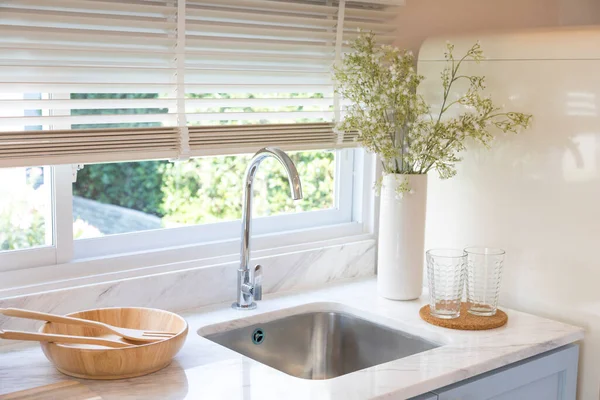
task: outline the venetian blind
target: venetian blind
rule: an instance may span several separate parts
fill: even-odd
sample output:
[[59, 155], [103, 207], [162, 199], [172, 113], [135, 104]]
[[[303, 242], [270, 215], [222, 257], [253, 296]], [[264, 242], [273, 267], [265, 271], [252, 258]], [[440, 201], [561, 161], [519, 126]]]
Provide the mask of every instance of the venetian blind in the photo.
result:
[[399, 0], [332, 1], [328, 0], [139, 0], [125, 2], [118, 0], [3, 0], [0, 4], [0, 167], [42, 164], [84, 163], [197, 156], [255, 151], [266, 144], [291, 149], [335, 148], [354, 145], [354, 135], [335, 133], [332, 127], [340, 107], [331, 83], [331, 67], [345, 50], [347, 41], [356, 37], [358, 28], [375, 31], [381, 44], [393, 42], [394, 20]]

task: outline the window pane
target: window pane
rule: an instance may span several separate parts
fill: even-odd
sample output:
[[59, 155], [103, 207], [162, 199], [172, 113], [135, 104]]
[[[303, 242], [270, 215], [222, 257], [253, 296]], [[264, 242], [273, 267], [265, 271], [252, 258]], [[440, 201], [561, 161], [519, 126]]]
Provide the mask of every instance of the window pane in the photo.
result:
[[48, 167], [32, 167], [28, 168], [10, 168], [0, 169], [0, 215], [0, 250], [6, 250], [25, 249], [39, 246], [52, 245], [52, 208], [50, 175]]
[[[123, 233], [233, 220], [241, 218], [241, 198], [244, 174], [251, 155], [204, 157], [181, 162], [155, 161], [88, 165], [78, 172], [77, 181], [74, 185], [73, 215], [75, 239]], [[327, 151], [289, 152], [296, 165], [302, 180], [304, 199], [296, 202], [291, 199], [289, 184], [283, 167], [274, 159], [263, 160], [254, 184], [254, 216], [267, 216], [293, 212], [311, 211], [332, 208], [334, 204], [335, 153]]]

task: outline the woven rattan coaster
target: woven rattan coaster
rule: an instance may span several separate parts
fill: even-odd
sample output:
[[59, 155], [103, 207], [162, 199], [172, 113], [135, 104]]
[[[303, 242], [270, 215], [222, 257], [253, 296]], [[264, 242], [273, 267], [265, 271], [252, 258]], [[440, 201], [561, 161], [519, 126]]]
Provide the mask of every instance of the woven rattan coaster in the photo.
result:
[[419, 314], [422, 319], [431, 324], [451, 329], [464, 330], [486, 330], [498, 328], [506, 324], [508, 320], [508, 317], [506, 313], [498, 309], [495, 315], [490, 317], [478, 316], [468, 313], [469, 305], [468, 303], [463, 303], [461, 307], [460, 317], [453, 319], [443, 319], [432, 316], [430, 313], [429, 305], [424, 306], [420, 309]]

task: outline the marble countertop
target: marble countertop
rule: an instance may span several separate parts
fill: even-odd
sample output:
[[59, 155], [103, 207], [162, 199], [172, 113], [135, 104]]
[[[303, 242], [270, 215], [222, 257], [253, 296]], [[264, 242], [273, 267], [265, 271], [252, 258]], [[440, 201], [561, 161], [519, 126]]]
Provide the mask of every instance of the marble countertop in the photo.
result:
[[[47, 361], [39, 347], [21, 344], [0, 347], [0, 395], [64, 381], [79, 381], [102, 399], [330, 399], [409, 398], [582, 339], [584, 330], [577, 327], [511, 310], [505, 310], [509, 316], [509, 324], [496, 330], [475, 332], [455, 331], [430, 325], [419, 319], [418, 310], [426, 302], [426, 298], [408, 302], [390, 301], [377, 296], [375, 278], [347, 283], [316, 290], [267, 296], [255, 311], [236, 311], [229, 308], [229, 303], [206, 307], [182, 313], [189, 323], [190, 329], [186, 343], [169, 367], [148, 376], [116, 381], [79, 380], [62, 375]], [[276, 311], [286, 314], [280, 310], [320, 302], [335, 303], [366, 315], [366, 319], [377, 319], [412, 334], [443, 344], [438, 348], [332, 379], [313, 381], [292, 377], [220, 346], [198, 335], [197, 331], [209, 325], [223, 323], [233, 326], [239, 325], [238, 319]]]

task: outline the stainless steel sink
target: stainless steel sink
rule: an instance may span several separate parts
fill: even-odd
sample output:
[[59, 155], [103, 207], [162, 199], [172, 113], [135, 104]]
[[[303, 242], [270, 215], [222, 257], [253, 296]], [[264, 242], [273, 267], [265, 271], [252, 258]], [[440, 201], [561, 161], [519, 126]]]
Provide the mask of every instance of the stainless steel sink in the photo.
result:
[[319, 311], [289, 316], [268, 322], [256, 324], [223, 332], [205, 335], [210, 340], [255, 360], [293, 376], [306, 379], [328, 379], [439, 347], [439, 345], [391, 328], [342, 312]]

